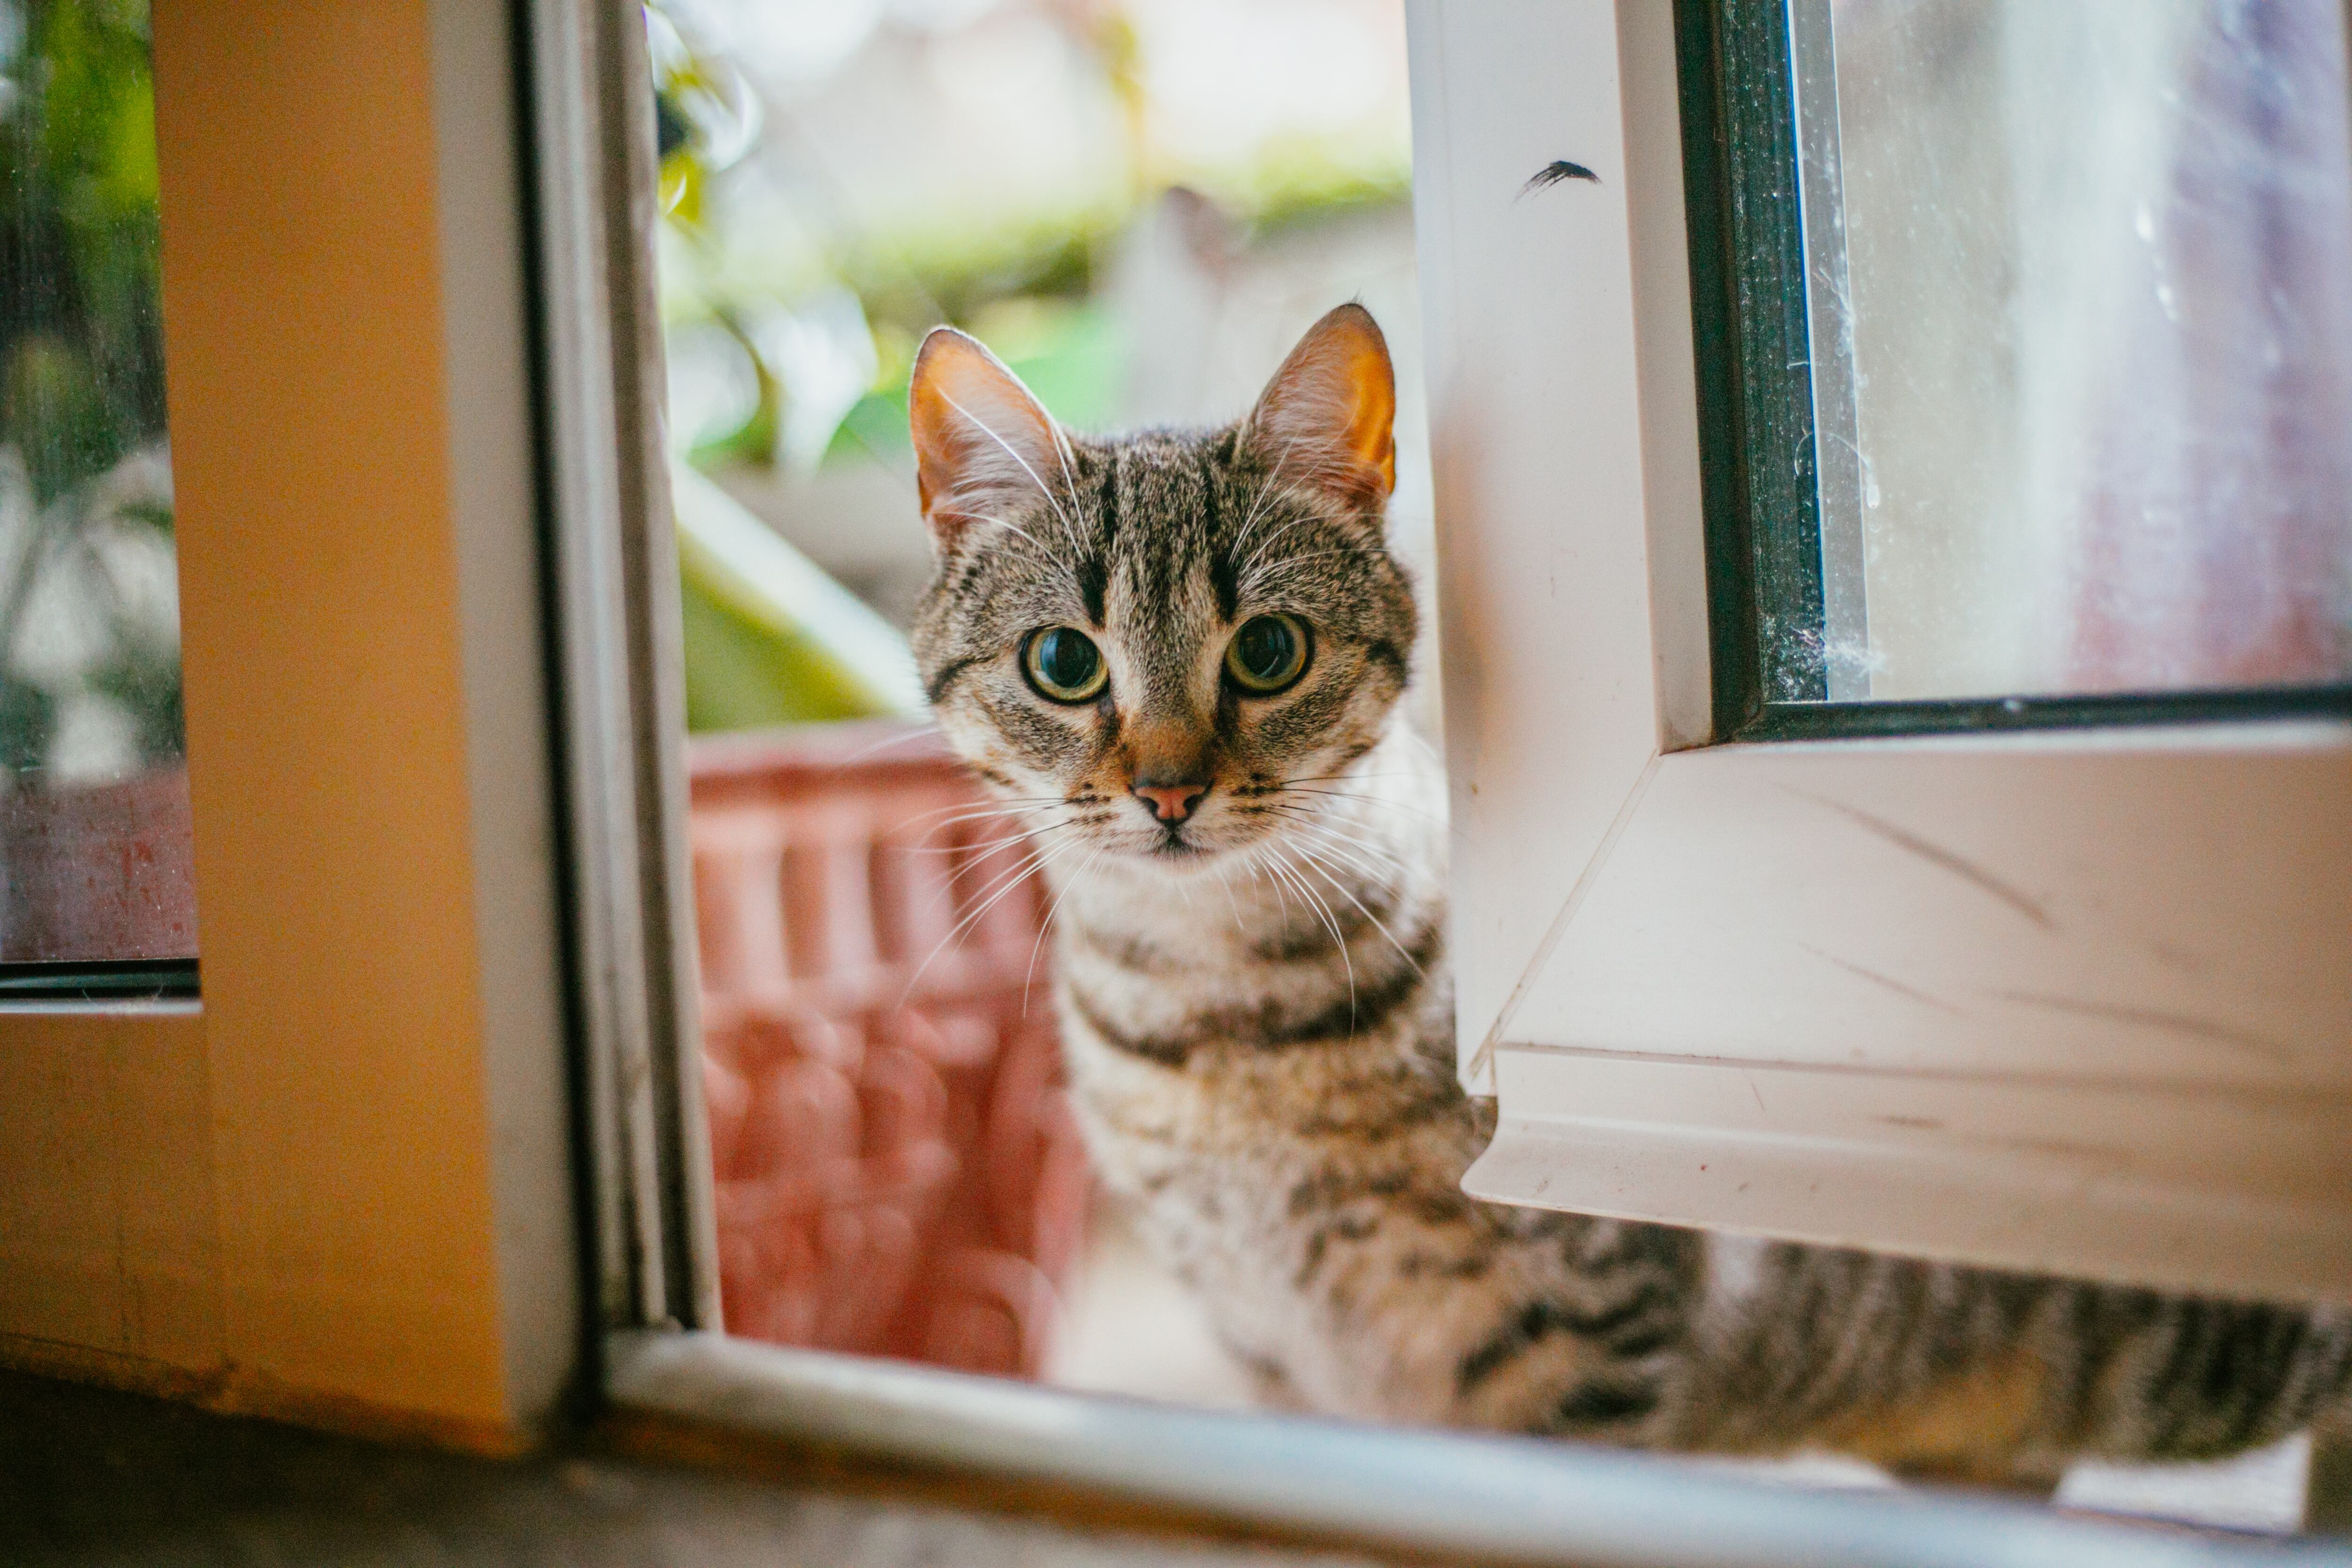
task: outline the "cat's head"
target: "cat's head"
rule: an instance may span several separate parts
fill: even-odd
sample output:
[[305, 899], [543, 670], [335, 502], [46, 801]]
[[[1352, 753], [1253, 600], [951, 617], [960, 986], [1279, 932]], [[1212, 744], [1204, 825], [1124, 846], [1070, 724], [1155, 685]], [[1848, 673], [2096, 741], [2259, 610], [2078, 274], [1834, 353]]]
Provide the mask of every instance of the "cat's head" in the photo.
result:
[[914, 623], [914, 649], [939, 721], [953, 745], [1009, 803], [1035, 808], [1060, 838], [1176, 872], [1202, 868], [1299, 829], [1331, 781], [1380, 741], [1406, 684], [1416, 617], [1408, 581], [1384, 544], [1383, 510], [1394, 481], [1393, 380], [1384, 340], [1368, 311], [1349, 304], [1326, 315], [1289, 354], [1247, 416], [1222, 429], [1095, 439], [1067, 434], [1009, 370], [972, 339], [942, 327], [927, 339], [914, 370], [910, 408], [922, 500], [940, 567]]

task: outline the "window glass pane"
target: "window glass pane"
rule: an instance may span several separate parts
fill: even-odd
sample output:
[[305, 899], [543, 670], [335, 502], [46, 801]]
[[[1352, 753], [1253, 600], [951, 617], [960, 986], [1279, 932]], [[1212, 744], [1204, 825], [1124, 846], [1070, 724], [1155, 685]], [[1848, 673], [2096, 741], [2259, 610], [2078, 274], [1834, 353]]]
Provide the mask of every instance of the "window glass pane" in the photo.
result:
[[1819, 454], [1828, 697], [1882, 700], [2337, 683], [2352, 674], [2352, 158], [2342, 0], [2159, 0], [2053, 5], [2042, 0], [1798, 0], [1793, 19]]
[[0, 963], [189, 958], [196, 950], [183, 732], [173, 497], [164, 413], [152, 83], [145, 5], [115, 0], [0, 0]]

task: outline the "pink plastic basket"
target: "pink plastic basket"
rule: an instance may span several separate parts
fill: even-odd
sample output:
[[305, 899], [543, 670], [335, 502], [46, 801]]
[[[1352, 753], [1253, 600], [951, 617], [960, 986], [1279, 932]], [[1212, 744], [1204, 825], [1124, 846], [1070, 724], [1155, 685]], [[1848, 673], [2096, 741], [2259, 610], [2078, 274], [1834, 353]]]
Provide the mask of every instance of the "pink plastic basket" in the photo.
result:
[[906, 1358], [967, 1370], [1034, 1377], [1050, 1346], [1061, 1287], [1083, 1237], [1089, 1183], [1082, 1148], [1061, 1087], [1041, 891], [994, 818], [970, 816], [982, 798], [932, 732], [913, 726], [856, 724], [693, 742], [690, 833], [700, 939], [706, 1084], [714, 1157], [723, 1303], [729, 1331], [775, 1342]]

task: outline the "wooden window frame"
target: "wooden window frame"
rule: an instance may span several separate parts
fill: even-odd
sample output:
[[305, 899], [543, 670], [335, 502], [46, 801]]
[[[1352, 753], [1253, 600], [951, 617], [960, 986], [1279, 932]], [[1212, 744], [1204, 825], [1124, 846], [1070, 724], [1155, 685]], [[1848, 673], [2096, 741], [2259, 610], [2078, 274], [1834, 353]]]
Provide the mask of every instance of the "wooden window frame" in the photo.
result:
[[11, 1363], [355, 1430], [496, 1451], [528, 1446], [574, 1379], [581, 1343], [534, 446], [509, 20], [500, 7], [428, 0], [354, 6], [160, 0], [153, 9], [168, 394], [202, 972], [201, 998], [151, 1004], [13, 1003], [0, 1008], [0, 1356]]

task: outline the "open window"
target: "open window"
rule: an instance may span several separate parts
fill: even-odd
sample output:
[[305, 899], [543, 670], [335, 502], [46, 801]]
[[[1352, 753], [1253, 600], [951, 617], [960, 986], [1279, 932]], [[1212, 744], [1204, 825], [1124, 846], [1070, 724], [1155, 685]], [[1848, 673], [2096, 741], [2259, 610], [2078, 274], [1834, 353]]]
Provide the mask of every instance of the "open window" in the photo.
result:
[[[2340, 1295], [2352, 1268], [2346, 1132], [2352, 1104], [2352, 707], [2344, 434], [2352, 391], [2343, 15], [2330, 3], [2273, 7], [2257, 37], [2207, 6], [2169, 7], [2153, 31], [2027, 6], [1714, 5], [1563, 9], [1508, 29], [1433, 6], [1414, 14], [1451, 752], [1464, 1072], [1500, 1101], [1503, 1131], [1467, 1184], [1480, 1196], [2224, 1291]], [[1519, 200], [1513, 180], [1569, 152], [1601, 176]]]

